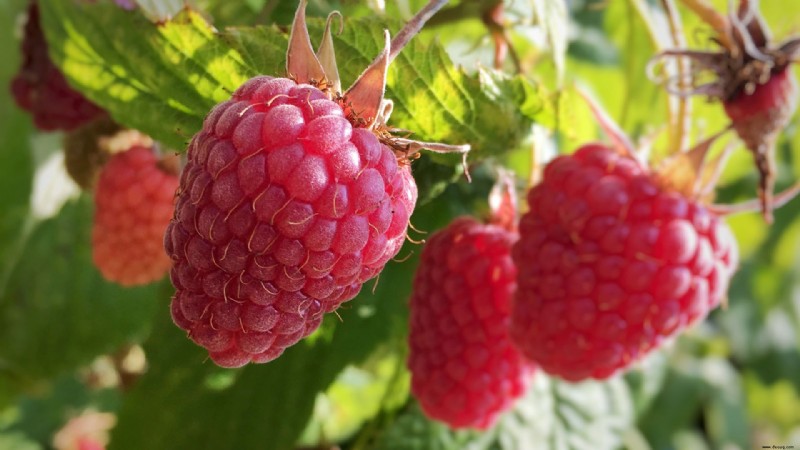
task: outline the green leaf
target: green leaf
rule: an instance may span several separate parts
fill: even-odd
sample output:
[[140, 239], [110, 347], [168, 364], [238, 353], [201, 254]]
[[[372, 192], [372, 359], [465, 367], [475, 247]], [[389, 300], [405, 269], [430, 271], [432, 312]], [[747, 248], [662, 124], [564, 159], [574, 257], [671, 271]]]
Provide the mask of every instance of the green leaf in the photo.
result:
[[[480, 160], [492, 155], [502, 154], [518, 148], [529, 132], [533, 122], [530, 117], [539, 109], [543, 101], [534, 95], [535, 89], [525, 80], [519, 77], [507, 78], [496, 77], [489, 83], [475, 75], [468, 75], [463, 70], [455, 68], [445, 50], [437, 43], [425, 44], [418, 40], [411, 42], [390, 67], [387, 94], [387, 98], [394, 100], [394, 110], [390, 125], [415, 132], [414, 137], [423, 140], [456, 144], [468, 143], [473, 147], [469, 157], [473, 160]], [[373, 25], [371, 31], [376, 43], [383, 42], [379, 38], [382, 29]], [[516, 94], [512, 97], [497, 94], [511, 91]]]
[[452, 431], [446, 425], [427, 419], [416, 405], [398, 419], [379, 440], [375, 448], [381, 450], [462, 450], [548, 450], [609, 449], [616, 448], [621, 444], [623, 433], [633, 425], [633, 407], [627, 385], [618, 377], [602, 382], [589, 381], [577, 384], [563, 382], [539, 372], [535, 376], [531, 387], [525, 397], [519, 400], [514, 408], [503, 416], [493, 428], [485, 432], [479, 432], [466, 430]]
[[289, 38], [275, 27], [261, 27], [248, 27], [228, 28], [220, 35], [226, 44], [237, 51], [248, 66], [248, 73], [281, 76], [285, 74], [285, 55]]
[[150, 368], [129, 393], [119, 415], [118, 424], [113, 431], [110, 449], [173, 448], [196, 448], [233, 449], [248, 448], [283, 449], [291, 446], [310, 413], [319, 385], [328, 382], [324, 369], [326, 360], [325, 345], [316, 346], [306, 343], [294, 347], [273, 363], [233, 371], [217, 368], [170, 320], [167, 314], [163, 314], [151, 339], [144, 345]]
[[568, 38], [568, 18], [567, 4], [565, 0], [545, 0], [533, 2], [533, 9], [536, 20], [541, 26], [551, 48], [553, 60], [559, 82], [564, 75]]
[[[680, 359], [674, 361], [664, 387], [651, 406], [649, 410], [639, 421], [641, 429], [647, 437], [653, 448], [681, 447], [680, 443], [691, 431], [699, 417], [704, 419], [704, 430], [713, 448], [723, 448], [730, 446], [745, 448], [750, 445], [747, 415], [743, 386], [739, 374], [727, 359], [712, 356], [700, 357], [689, 354], [682, 354]], [[687, 339], [680, 339], [679, 344], [686, 344]], [[678, 351], [686, 352], [686, 348], [678, 347]]]
[[[145, 346], [151, 368], [128, 395], [119, 417], [112, 441], [112, 449], [136, 449], [150, 447], [237, 449], [245, 448], [280, 449], [290, 448], [302, 431], [311, 415], [317, 393], [325, 389], [348, 363], [356, 363], [366, 357], [371, 349], [388, 339], [393, 327], [392, 311], [396, 310], [398, 299], [387, 295], [388, 290], [394, 290], [401, 299], [406, 297], [396, 289], [410, 283], [409, 264], [389, 266], [383, 273], [384, 281], [376, 299], [369, 292], [369, 288], [340, 311], [342, 324], [335, 323], [335, 318], [326, 321], [322, 333], [287, 350], [280, 358], [266, 365], [253, 365], [234, 371], [216, 368], [206, 357], [203, 350], [196, 346], [166, 318], [162, 319], [154, 336]], [[225, 379], [227, 383], [220, 388], [214, 380]]]
[[65, 206], [60, 215], [37, 226], [31, 223], [31, 236], [10, 276], [6, 289], [0, 295], [0, 373], [0, 377], [29, 382], [49, 377], [88, 362], [97, 355], [115, 350], [126, 342], [142, 339], [148, 333], [150, 321], [159, 301], [169, 296], [157, 285], [128, 289], [106, 282], [93, 266], [90, 247], [91, 202], [85, 198]]
[[[3, 144], [0, 153], [3, 162], [0, 166], [0, 212], [0, 293], [21, 251], [20, 243], [23, 225], [28, 215], [28, 203], [30, 198], [34, 166], [30, 148], [29, 135], [32, 128], [30, 119], [14, 105], [10, 90], [5, 88], [9, 83], [19, 64], [19, 41], [12, 39], [0, 39], [0, 53], [8, 58], [4, 64], [0, 65], [0, 83], [4, 88], [0, 90], [0, 140]], [[0, 29], [13, 30], [16, 14], [22, 10], [24, 3], [18, 0], [0, 3]], [[0, 406], [4, 402], [0, 394]]]
[[[245, 80], [257, 74], [282, 75], [286, 38], [276, 27], [236, 28], [219, 34], [198, 14], [188, 10], [162, 24], [152, 24], [143, 17], [106, 4], [77, 3], [67, 0], [55, 0], [43, 3], [43, 19], [54, 58], [74, 84], [91, 99], [107, 109], [117, 121], [146, 133], [178, 150], [183, 149], [187, 140], [200, 128], [203, 118], [214, 104], [224, 99]], [[416, 39], [401, 53], [390, 69], [386, 96], [396, 102], [392, 125], [415, 132], [415, 138], [456, 144], [471, 143], [476, 159], [517, 147], [526, 133], [537, 106], [534, 90], [518, 79], [496, 80], [490, 86], [456, 68], [440, 45], [422, 43]], [[344, 32], [335, 38], [339, 65], [345, 85], [356, 79], [383, 47], [383, 30], [388, 26], [372, 18], [347, 21]], [[517, 92], [513, 97], [492, 95], [498, 84], [507, 84], [503, 89]], [[311, 20], [312, 36], [321, 36], [323, 21]]]
[[[0, 427], [0, 434], [6, 432], [18, 432], [48, 448], [53, 436], [68, 420], [84, 410], [90, 409], [96, 411], [112, 411], [117, 408], [121, 398], [121, 392], [116, 389], [92, 389], [72, 375], [60, 378], [29, 395], [23, 396], [16, 405], [17, 416], [13, 422], [6, 427]], [[0, 448], [9, 448], [1, 445]]]
[[385, 432], [371, 449], [378, 450], [479, 450], [488, 449], [493, 437], [469, 431], [452, 431], [444, 425], [427, 419], [418, 405], [415, 401], [409, 409], [396, 420]]
[[521, 75], [511, 76], [499, 71], [483, 68], [478, 71], [483, 94], [491, 100], [499, 104], [505, 104], [517, 108], [520, 115], [532, 121], [539, 119], [544, 110], [545, 106], [543, 95], [538, 87], [529, 80]]
[[214, 104], [227, 98], [236, 87], [255, 74], [236, 51], [231, 49], [199, 14], [188, 10], [173, 19], [157, 26], [138, 13], [125, 11], [110, 3], [75, 2], [68, 0], [41, 2], [42, 18], [50, 46], [51, 55], [76, 87], [88, 97], [106, 109], [117, 121], [147, 134], [173, 148], [182, 150], [190, 137], [199, 129], [206, 114]]
[[646, 415], [639, 420], [641, 430], [643, 431], [654, 448], [670, 448], [673, 436], [678, 431], [690, 427], [691, 423], [697, 416], [701, 404], [707, 396], [703, 382], [697, 377], [671, 369], [669, 373], [665, 384]]
[[405, 404], [408, 397], [410, 385], [409, 373], [405, 368], [405, 352], [398, 351], [398, 347], [404, 347], [404, 339], [391, 346], [385, 345], [378, 348], [365, 363], [358, 366], [347, 366], [325, 392], [319, 394], [316, 400], [313, 414], [298, 444], [304, 446], [312, 446], [326, 442], [343, 442], [351, 436], [369, 419], [377, 415], [383, 410], [394, 410]]
[[666, 352], [662, 351], [657, 351], [648, 355], [638, 363], [630, 370], [624, 374], [624, 378], [630, 390], [634, 404], [637, 417], [644, 413], [650, 406], [660, 391], [663, 387], [668, 369]]
[[15, 450], [40, 450], [45, 448], [29, 438], [22, 433], [18, 432], [13, 432], [11, 433], [0, 433], [0, 448]]

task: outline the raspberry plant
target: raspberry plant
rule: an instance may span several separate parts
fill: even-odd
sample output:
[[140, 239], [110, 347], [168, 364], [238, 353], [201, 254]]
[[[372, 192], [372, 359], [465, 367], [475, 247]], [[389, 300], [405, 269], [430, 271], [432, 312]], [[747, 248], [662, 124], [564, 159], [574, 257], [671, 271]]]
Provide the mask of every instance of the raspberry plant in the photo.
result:
[[[797, 254], [796, 148], [800, 148], [795, 106], [796, 2], [746, 1], [675, 0], [653, 2], [463, 1], [308, 2], [303, 51], [287, 53], [299, 1], [183, 2], [38, 0], [38, 58], [64, 77], [36, 99], [49, 117], [75, 118], [74, 93], [108, 116], [76, 129], [41, 130], [41, 117], [13, 101], [16, 74], [31, 73], [30, 44], [24, 44], [26, 0], [10, 0], [0, 5], [2, 67], [0, 204], [0, 448], [57, 448], [56, 435], [89, 414], [104, 417], [99, 444], [108, 448], [330, 449], [616, 449], [644, 442], [651, 448], [748, 448], [797, 444], [799, 318], [791, 294], [796, 287]], [[431, 380], [409, 363], [419, 331], [451, 322], [419, 307], [419, 278], [444, 272], [425, 250], [466, 217], [487, 217], [485, 202], [498, 171], [515, 171], [521, 203], [520, 242], [513, 253], [519, 306], [526, 298], [530, 315], [507, 316], [520, 353], [538, 362], [529, 376], [512, 370], [520, 354], [473, 374], [477, 386], [502, 373], [517, 373], [528, 391], [502, 397], [490, 415], [469, 407], [470, 423], [441, 422], [434, 407], [448, 402], [418, 395]], [[95, 267], [92, 246], [94, 207], [105, 171], [112, 171], [117, 130], [149, 136], [154, 156], [176, 155], [181, 187], [162, 197], [178, 204], [161, 255], [172, 265], [172, 276], [129, 288], [107, 280]], [[597, 270], [591, 251], [581, 253], [575, 270], [535, 244], [534, 227], [552, 243], [612, 244], [620, 228], [670, 230], [671, 222], [647, 202], [678, 197], [695, 216], [705, 209], [708, 221], [680, 218], [678, 238], [634, 252], [630, 238], [619, 255], [630, 273], [602, 282], [619, 284], [625, 301], [605, 311], [579, 333], [559, 316], [567, 306], [597, 304], [600, 295], [577, 296], [579, 268]], [[694, 284], [712, 286], [699, 302], [659, 300], [644, 318], [635, 315], [649, 260], [670, 256], [669, 269], [689, 269]], [[246, 310], [280, 306], [299, 314], [306, 307], [302, 331], [280, 334]], [[138, 225], [125, 233], [136, 243], [161, 206], [148, 200], [146, 209], [122, 208], [108, 220]], [[426, 283], [427, 290], [462, 288], [473, 303], [485, 296], [467, 276], [446, 276]], [[625, 175], [622, 185], [597, 181], [587, 144]], [[296, 261], [286, 241], [339, 261], [314, 266]], [[381, 53], [420, 10], [426, 25], [405, 35], [403, 51]], [[349, 193], [346, 211], [326, 209], [325, 191], [333, 182]], [[259, 271], [282, 267], [256, 287], [239, 265], [260, 259]], [[249, 239], [258, 222], [281, 238], [265, 250]], [[466, 177], [461, 156], [426, 151], [445, 148], [431, 143], [470, 144]], [[475, 274], [492, 256], [453, 260], [458, 274]], [[628, 339], [618, 341], [602, 318], [612, 313], [624, 318]], [[543, 313], [532, 308], [545, 291], [551, 296], [556, 277], [568, 293], [555, 295]], [[447, 339], [427, 339], [427, 354], [455, 355]], [[264, 305], [240, 298], [246, 287], [261, 303], [275, 290], [286, 298]], [[600, 223], [596, 230], [563, 227], [577, 217]], [[181, 240], [189, 235], [215, 246], [210, 255]], [[265, 204], [239, 224], [241, 205]], [[361, 80], [362, 89], [348, 92], [379, 54], [377, 68]], [[147, 189], [117, 190], [110, 193], [134, 200]], [[741, 98], [777, 108], [736, 107]], [[650, 199], [616, 203], [620, 193]], [[502, 328], [503, 311], [484, 325]], [[775, 214], [771, 226], [758, 216], [759, 210]], [[340, 261], [360, 258], [347, 274]], [[604, 227], [602, 216], [624, 218]], [[637, 208], [638, 220], [618, 213]], [[576, 176], [564, 181], [565, 163]], [[574, 216], [582, 202], [593, 209]], [[688, 262], [681, 251], [695, 248]]]

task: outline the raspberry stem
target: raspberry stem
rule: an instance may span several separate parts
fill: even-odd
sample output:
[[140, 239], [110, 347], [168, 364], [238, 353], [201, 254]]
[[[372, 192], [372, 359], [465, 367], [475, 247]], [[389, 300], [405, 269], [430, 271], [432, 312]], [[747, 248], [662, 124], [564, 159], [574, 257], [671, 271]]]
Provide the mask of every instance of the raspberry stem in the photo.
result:
[[578, 94], [582, 97], [589, 107], [592, 113], [607, 136], [612, 140], [614, 148], [619, 152], [635, 160], [639, 161], [633, 144], [627, 136], [594, 98], [587, 92], [578, 88]]
[[[669, 123], [671, 128], [669, 149], [672, 154], [676, 153], [687, 147], [691, 124], [691, 98], [684, 96], [676, 96], [675, 100], [676, 104], [674, 109], [670, 103], [670, 118]], [[662, 5], [667, 15], [673, 45], [677, 48], [682, 48], [686, 47], [681, 20], [676, 10], [674, 0], [662, 0]], [[678, 56], [676, 60], [678, 87], [681, 91], [689, 89], [687, 85], [689, 78], [689, 68], [687, 58]]]
[[[761, 198], [757, 198], [735, 204], [714, 204], [709, 206], [708, 210], [720, 216], [730, 216], [744, 213], [748, 213], [762, 211], [763, 204]], [[772, 209], [779, 209], [795, 198], [800, 194], [800, 180], [785, 190], [773, 196], [772, 203]]]
[[428, 20], [446, 4], [449, 0], [430, 0], [428, 4], [419, 11], [403, 28], [391, 41], [391, 48], [389, 56], [389, 62], [393, 61], [400, 52], [405, 46], [422, 28]]
[[705, 0], [681, 0], [684, 5], [691, 10], [700, 18], [714, 29], [718, 34], [717, 38], [722, 46], [731, 50], [733, 46], [729, 36], [730, 23], [725, 17], [717, 11]]

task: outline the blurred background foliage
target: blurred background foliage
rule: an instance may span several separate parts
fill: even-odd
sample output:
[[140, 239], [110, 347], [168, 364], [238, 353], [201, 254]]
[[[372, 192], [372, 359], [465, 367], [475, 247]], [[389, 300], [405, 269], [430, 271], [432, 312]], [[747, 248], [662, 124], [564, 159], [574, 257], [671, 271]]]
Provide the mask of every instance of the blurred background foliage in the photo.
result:
[[[756, 213], [729, 217], [743, 255], [726, 306], [627, 373], [606, 382], [565, 383], [537, 373], [530, 393], [489, 432], [452, 431], [425, 418], [409, 394], [409, 376], [405, 368], [407, 301], [419, 246], [409, 242], [396, 262], [389, 264], [374, 288], [371, 283], [314, 334], [273, 363], [234, 370], [219, 369], [170, 322], [168, 308], [171, 287], [168, 281], [128, 290], [105, 282], [90, 262], [91, 193], [79, 194], [59, 172], [61, 135], [37, 133], [3, 88], [0, 100], [0, 449], [51, 449], [53, 436], [68, 420], [92, 409], [116, 414], [110, 449], [243, 449], [339, 448], [346, 449], [741, 449], [800, 444], [800, 200], [780, 209], [771, 228]], [[396, 101], [393, 125], [415, 131], [418, 137], [454, 143], [470, 140], [478, 150], [471, 156], [473, 183], [466, 183], [453, 159], [424, 157], [413, 166], [423, 199], [411, 221], [417, 229], [432, 232], [459, 214], [481, 214], [496, 165], [512, 167], [524, 181], [530, 173], [532, 146], [566, 154], [586, 141], [604, 138], [576, 91], [578, 86], [594, 95], [635, 142], [655, 134], [654, 159], [664, 158], [669, 142], [667, 93], [644, 75], [650, 57], [670, 42], [660, 0], [505, 0], [501, 23], [516, 54], [494, 72], [495, 43], [482, 16], [497, 0], [453, 0], [397, 60], [390, 74], [388, 95]], [[206, 110], [247, 78], [258, 73], [282, 75], [286, 28], [297, 6], [294, 0], [195, 0], [195, 16], [185, 13], [156, 27], [137, 12], [126, 12], [105, 1], [40, 0], [52, 55], [73, 84], [125, 125], [142, 129], [178, 151], [200, 125]], [[349, 19], [336, 47], [344, 82], [351, 82], [377, 51], [383, 26], [394, 30], [424, 4], [423, 0], [310, 0], [308, 15], [321, 18], [337, 8]], [[19, 65], [19, 31], [25, 0], [0, 0], [0, 85], [6, 86]], [[749, 154], [739, 147], [725, 171], [716, 201], [731, 203], [753, 198], [757, 179]], [[800, 133], [796, 117], [778, 141], [778, 187], [786, 187], [800, 177]], [[760, 7], [777, 38], [800, 32], [800, 2], [763, 0]], [[692, 104], [692, 143], [727, 125], [719, 105], [698, 97]], [[679, 7], [689, 46], [710, 49], [708, 29]], [[320, 36], [322, 20], [311, 20], [312, 36]], [[713, 3], [726, 12], [726, 0]]]

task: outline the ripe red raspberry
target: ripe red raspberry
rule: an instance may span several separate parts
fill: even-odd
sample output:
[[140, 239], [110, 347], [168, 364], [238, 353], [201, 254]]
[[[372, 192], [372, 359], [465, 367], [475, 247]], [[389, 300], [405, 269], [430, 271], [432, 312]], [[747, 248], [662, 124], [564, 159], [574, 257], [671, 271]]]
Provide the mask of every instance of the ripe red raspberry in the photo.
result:
[[95, 213], [92, 237], [94, 262], [105, 278], [125, 286], [146, 284], [164, 277], [170, 267], [170, 262], [162, 246], [164, 232], [172, 216], [175, 192], [178, 185], [178, 177], [161, 168], [157, 159], [149, 147], [135, 146], [128, 151], [114, 155], [102, 170], [95, 191]]
[[357, 295], [362, 284], [379, 273], [388, 260], [396, 255], [405, 239], [407, 223], [416, 201], [417, 190], [407, 165], [398, 165], [396, 154], [367, 129], [353, 127], [337, 104], [316, 88], [287, 79], [262, 76], [246, 82], [230, 99], [214, 107], [190, 145], [175, 213], [166, 235], [165, 246], [174, 263], [172, 278], [177, 290], [172, 305], [173, 319], [198, 344], [207, 348], [217, 365], [232, 367], [251, 362], [268, 362], [317, 328], [324, 314]]
[[46, 131], [57, 130], [71, 130], [104, 114], [103, 110], [88, 100], [80, 93], [70, 87], [61, 71], [53, 64], [48, 53], [47, 43], [41, 28], [38, 6], [34, 1], [29, 7], [22, 45], [23, 62], [19, 72], [11, 81], [11, 92], [18, 106], [32, 114], [34, 124], [38, 129]]
[[574, 155], [558, 157], [545, 167], [543, 182], [530, 190], [528, 196], [529, 211], [520, 221], [520, 239], [511, 253], [519, 271], [518, 288], [512, 307], [511, 336], [521, 351], [549, 373], [574, 381], [589, 377], [603, 379], [628, 366], [675, 334], [705, 317], [724, 297], [738, 259], [736, 243], [727, 225], [703, 205], [665, 187], [654, 173], [636, 161], [604, 146], [595, 144], [582, 147]]
[[483, 224], [470, 217], [460, 217], [432, 236], [424, 247], [416, 274], [410, 304], [410, 350], [408, 364], [412, 377], [412, 392], [430, 417], [443, 421], [454, 428], [467, 427], [486, 429], [524, 393], [535, 367], [525, 360], [512, 343], [508, 331], [511, 299], [516, 287], [516, 270], [510, 256], [511, 247], [517, 238], [517, 234], [497, 225]]

